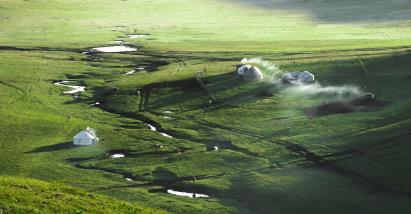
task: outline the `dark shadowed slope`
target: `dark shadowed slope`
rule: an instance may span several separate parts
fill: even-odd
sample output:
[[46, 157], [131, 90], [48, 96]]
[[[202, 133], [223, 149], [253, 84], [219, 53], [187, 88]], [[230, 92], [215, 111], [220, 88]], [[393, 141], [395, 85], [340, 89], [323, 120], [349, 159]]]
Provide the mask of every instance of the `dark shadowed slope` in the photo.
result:
[[336, 0], [228, 0], [226, 1], [234, 2], [256, 7], [260, 7], [268, 9], [274, 9], [293, 10], [297, 12], [310, 12], [314, 17], [320, 21], [331, 22], [378, 22], [407, 21], [411, 19], [411, 0], [346, 0], [342, 1]]

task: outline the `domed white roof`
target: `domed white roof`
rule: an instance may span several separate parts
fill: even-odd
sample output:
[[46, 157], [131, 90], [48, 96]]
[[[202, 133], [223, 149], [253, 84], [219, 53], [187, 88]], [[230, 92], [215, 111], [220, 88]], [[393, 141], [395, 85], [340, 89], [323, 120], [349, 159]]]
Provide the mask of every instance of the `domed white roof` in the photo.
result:
[[251, 81], [263, 80], [264, 79], [263, 74], [259, 68], [254, 66], [252, 66], [245, 72], [244, 76], [244, 80]]
[[253, 67], [250, 65], [243, 65], [237, 69], [237, 74], [242, 75], [244, 75], [246, 72], [247, 71]]
[[309, 72], [307, 71], [299, 72], [301, 71], [297, 71], [293, 72], [289, 72], [285, 73], [281, 79], [283, 83], [300, 84], [309, 84], [314, 82], [315, 80], [315, 76]]

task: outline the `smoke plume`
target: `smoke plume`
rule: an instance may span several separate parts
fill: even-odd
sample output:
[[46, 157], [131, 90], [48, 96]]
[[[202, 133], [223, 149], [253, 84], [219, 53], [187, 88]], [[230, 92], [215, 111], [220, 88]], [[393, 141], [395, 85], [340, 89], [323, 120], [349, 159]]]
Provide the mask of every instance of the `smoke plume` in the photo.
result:
[[281, 70], [278, 65], [272, 63], [266, 60], [264, 60], [260, 58], [253, 58], [249, 59], [245, 58], [240, 62], [243, 64], [253, 64], [260, 68], [260, 70], [262, 70], [264, 77], [265, 80], [272, 81], [278, 80], [278, 78], [280, 78], [284, 72], [284, 71]]
[[262, 70], [264, 76], [264, 80], [269, 81], [274, 84], [277, 85], [277, 89], [282, 93], [288, 95], [300, 97], [317, 98], [321, 98], [325, 99], [329, 101], [340, 101], [349, 100], [360, 97], [365, 95], [366, 93], [356, 86], [347, 85], [337, 86], [323, 86], [317, 82], [312, 84], [308, 84], [298, 83], [293, 85], [285, 84], [281, 83], [281, 77], [288, 71], [284, 71], [279, 68], [279, 66], [268, 61], [260, 58], [253, 58], [249, 59], [245, 58], [240, 62], [243, 64], [254, 64]]
[[359, 87], [347, 85], [339, 86], [323, 86], [319, 83], [307, 84], [309, 85], [300, 84], [292, 86], [286, 86], [282, 85], [280, 86], [282, 93], [293, 96], [302, 97], [317, 98], [321, 98], [326, 99], [329, 101], [344, 101], [354, 99], [363, 96], [365, 96], [365, 92], [360, 89]]

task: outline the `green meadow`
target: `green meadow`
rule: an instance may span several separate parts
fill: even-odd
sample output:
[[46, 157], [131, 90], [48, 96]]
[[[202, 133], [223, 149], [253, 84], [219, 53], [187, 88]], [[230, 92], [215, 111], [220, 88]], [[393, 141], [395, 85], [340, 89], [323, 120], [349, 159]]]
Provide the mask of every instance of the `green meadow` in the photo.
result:
[[[410, 1], [340, 1], [230, 0], [156, 0], [1, 0], [0, 9], [0, 213], [292, 213], [411, 213], [411, 160], [409, 155], [411, 135], [410, 97], [411, 29]], [[284, 86], [277, 81], [285, 71], [310, 71], [319, 83], [306, 87]], [[243, 58], [264, 60], [253, 65], [260, 67], [264, 75], [264, 81], [243, 81], [234, 73]], [[96, 129], [101, 142], [92, 146], [73, 146], [73, 136], [87, 127]], [[136, 51], [120, 53], [95, 53], [92, 48], [119, 44], [134, 47]], [[53, 84], [64, 80], [73, 86], [83, 86], [87, 89], [74, 95], [63, 93], [72, 90], [67, 86]], [[375, 94], [375, 100], [365, 104], [357, 100], [368, 92]], [[190, 197], [175, 195], [173, 191], [191, 193]], [[131, 35], [145, 35], [135, 39]]]

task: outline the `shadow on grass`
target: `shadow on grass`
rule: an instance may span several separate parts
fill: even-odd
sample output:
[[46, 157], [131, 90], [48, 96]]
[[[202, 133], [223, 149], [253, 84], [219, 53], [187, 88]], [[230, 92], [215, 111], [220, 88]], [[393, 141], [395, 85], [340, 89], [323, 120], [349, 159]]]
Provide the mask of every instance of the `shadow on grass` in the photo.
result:
[[72, 141], [67, 141], [62, 143], [45, 146], [39, 147], [31, 151], [25, 153], [36, 153], [47, 152], [51, 152], [63, 150], [70, 149], [76, 147], [73, 143]]
[[377, 0], [345, 1], [328, 0], [326, 1], [312, 1], [308, 0], [300, 1], [278, 0], [226, 0], [226, 1], [238, 4], [251, 8], [255, 7], [275, 11], [281, 10], [301, 12], [302, 13], [306, 12], [312, 15], [316, 20], [331, 23], [364, 23], [387, 22], [406, 20], [410, 19], [411, 15], [408, 11], [406, 6], [410, 4], [410, 0], [395, 1]]
[[241, 79], [234, 75], [234, 72], [227, 72], [227, 73], [210, 76], [202, 79], [202, 86], [193, 78], [189, 81], [170, 84], [164, 84], [164, 83], [154, 90], [150, 90], [150, 96], [143, 99], [145, 108], [151, 110], [170, 106], [181, 105], [189, 106], [194, 109], [199, 108], [209, 108], [219, 106], [226, 106], [228, 104], [237, 104], [256, 101], [255, 100], [271, 96], [270, 91], [272, 84], [242, 81]]

